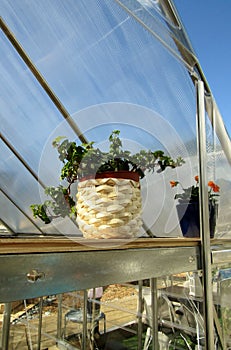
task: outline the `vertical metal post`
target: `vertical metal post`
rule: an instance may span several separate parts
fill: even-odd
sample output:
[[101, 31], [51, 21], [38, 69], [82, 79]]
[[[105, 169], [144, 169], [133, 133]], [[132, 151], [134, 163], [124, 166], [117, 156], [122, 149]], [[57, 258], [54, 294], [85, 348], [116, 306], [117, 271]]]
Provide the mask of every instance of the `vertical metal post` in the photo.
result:
[[138, 297], [139, 295], [138, 304], [138, 350], [142, 350], [142, 319], [143, 305], [143, 301], [142, 290], [143, 282], [142, 280], [138, 282], [139, 290], [139, 292]]
[[11, 302], [7, 303], [5, 303], [4, 308], [3, 320], [2, 333], [1, 349], [4, 350], [8, 350], [9, 340], [10, 327], [11, 309]]
[[157, 350], [159, 349], [158, 334], [158, 307], [157, 288], [157, 278], [151, 278], [150, 280], [151, 296], [152, 314], [152, 350]]
[[43, 301], [43, 297], [41, 297], [39, 303], [39, 317], [38, 332], [37, 348], [37, 350], [40, 350], [41, 346], [40, 347], [41, 343], [41, 339], [42, 323], [42, 315]]
[[93, 288], [93, 293], [92, 300], [93, 298], [92, 303], [91, 301], [92, 305], [92, 314], [91, 325], [90, 340], [89, 338], [90, 342], [90, 350], [94, 350], [94, 336], [95, 320], [96, 311], [95, 308], [95, 302], [93, 300], [95, 300], [96, 296], [96, 290], [97, 289]]
[[83, 321], [82, 338], [82, 350], [86, 350], [87, 340], [87, 290], [84, 290], [84, 297], [83, 301], [84, 299], [83, 312]]
[[61, 339], [62, 335], [62, 294], [59, 294], [57, 298], [58, 298], [58, 305], [57, 322], [57, 338], [58, 340]]
[[213, 316], [213, 306], [212, 283], [211, 260], [210, 238], [209, 221], [209, 213], [207, 179], [207, 174], [206, 139], [205, 116], [204, 87], [203, 81], [196, 81], [197, 103], [197, 139], [198, 145], [199, 167], [200, 205], [200, 224], [201, 246], [201, 253], [203, 273], [204, 301], [204, 320], [205, 328], [206, 350], [210, 350], [214, 349], [214, 339]]

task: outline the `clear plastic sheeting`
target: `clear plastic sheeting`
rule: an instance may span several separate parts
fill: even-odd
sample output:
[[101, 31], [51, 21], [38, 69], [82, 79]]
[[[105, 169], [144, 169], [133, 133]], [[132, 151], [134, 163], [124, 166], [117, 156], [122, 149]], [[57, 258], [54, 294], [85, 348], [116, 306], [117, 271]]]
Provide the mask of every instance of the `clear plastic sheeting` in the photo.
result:
[[[208, 181], [212, 180], [216, 182], [220, 187], [219, 198], [218, 216], [216, 232], [216, 237], [223, 238], [221, 237], [230, 238], [230, 221], [229, 214], [231, 206], [230, 192], [231, 190], [230, 178], [231, 174], [230, 159], [230, 147], [229, 145], [230, 141], [228, 135], [224, 133], [224, 128], [223, 123], [219, 124], [220, 115], [218, 114], [218, 110], [214, 109], [213, 114], [208, 107], [208, 112], [211, 113], [206, 115], [206, 133], [207, 167], [207, 171]], [[220, 136], [220, 140], [218, 137], [216, 131], [217, 128], [219, 128], [218, 133]], [[214, 103], [211, 98], [210, 102], [213, 106]], [[208, 97], [207, 100], [208, 103]]]
[[147, 30], [161, 42], [170, 52], [187, 66], [190, 72], [194, 70], [194, 66], [197, 60], [192, 47], [187, 39], [184, 29], [177, 14], [173, 3], [166, 1], [138, 0], [115, 0]]
[[[192, 67], [183, 59], [178, 43], [193, 55], [191, 47], [183, 35], [173, 12], [160, 1], [77, 1], [71, 0], [67, 3], [60, 0], [55, 2], [40, 1], [2, 0], [0, 6], [1, 18], [14, 36], [13, 42], [2, 30], [0, 34], [1, 55], [0, 60], [0, 74], [2, 83], [0, 87], [1, 152], [0, 169], [0, 184], [2, 191], [0, 198], [0, 218], [16, 233], [81, 235], [76, 225], [68, 218], [56, 221], [53, 226], [45, 225], [31, 215], [30, 204], [45, 200], [43, 186], [56, 186], [60, 183], [59, 172], [61, 166], [56, 150], [52, 148], [52, 140], [62, 134], [81, 145], [77, 129], [85, 140], [92, 141], [103, 150], [108, 150], [108, 137], [113, 130], [120, 129], [123, 146], [133, 152], [142, 149], [162, 149], [174, 158], [181, 156], [186, 162], [182, 167], [159, 174], [149, 174], [141, 181], [143, 204], [143, 221], [155, 236], [181, 236], [176, 210], [175, 190], [170, 187], [170, 180], [180, 181], [185, 186], [191, 186], [198, 172], [195, 87], [189, 73]], [[221, 187], [221, 203], [219, 214], [220, 237], [227, 237], [231, 225], [226, 215], [230, 206], [230, 165], [219, 134], [215, 135], [211, 122], [208, 117], [208, 164], [209, 174]], [[14, 47], [16, 40], [32, 63], [28, 65]], [[74, 196], [77, 190], [73, 187]]]
[[0, 235], [4, 236], [7, 235], [11, 234], [13, 232], [8, 228], [10, 227], [8, 227], [4, 224], [2, 220], [0, 222]]

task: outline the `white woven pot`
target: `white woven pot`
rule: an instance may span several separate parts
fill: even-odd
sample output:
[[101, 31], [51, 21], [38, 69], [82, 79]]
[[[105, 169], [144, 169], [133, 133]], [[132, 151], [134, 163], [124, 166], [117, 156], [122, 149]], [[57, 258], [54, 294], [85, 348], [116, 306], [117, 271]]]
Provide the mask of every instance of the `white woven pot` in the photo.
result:
[[77, 222], [82, 233], [85, 238], [92, 238], [96, 239], [109, 238], [129, 238], [138, 237], [140, 233], [140, 228], [142, 224], [141, 217], [141, 206], [142, 206], [139, 180], [135, 181], [130, 179], [108, 177], [106, 178], [89, 179], [82, 181], [80, 181], [78, 185], [77, 202]]

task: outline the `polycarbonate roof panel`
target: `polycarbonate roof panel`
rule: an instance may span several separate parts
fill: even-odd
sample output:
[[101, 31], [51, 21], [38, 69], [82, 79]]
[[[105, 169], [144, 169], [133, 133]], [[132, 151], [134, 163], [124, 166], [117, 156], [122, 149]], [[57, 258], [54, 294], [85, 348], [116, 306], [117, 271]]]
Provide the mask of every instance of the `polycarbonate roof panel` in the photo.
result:
[[21, 211], [19, 207], [17, 207], [16, 203], [12, 202], [3, 192], [0, 192], [1, 217], [1, 219], [5, 222], [7, 222], [7, 226], [12, 230], [11, 234], [41, 234], [42, 232], [34, 226], [25, 214]]
[[[30, 204], [34, 202], [34, 200], [38, 201], [42, 200], [38, 194], [38, 184], [37, 182], [26, 169], [23, 165], [10, 151], [2, 141], [0, 143], [0, 154], [4, 156], [0, 160], [1, 195], [0, 199], [1, 215], [1, 219], [8, 224], [9, 227], [16, 233], [41, 233], [37, 227], [30, 220], [31, 215], [30, 208]], [[38, 220], [38, 225], [42, 226]]]
[[4, 221], [0, 220], [0, 235], [5, 236], [9, 236], [9, 235], [11, 236], [13, 234], [11, 229], [4, 223], [2, 222]]
[[223, 238], [230, 238], [230, 219], [231, 197], [231, 184], [230, 180], [231, 176], [231, 167], [229, 162], [219, 140], [211, 123], [207, 114], [206, 116], [206, 132], [207, 140], [206, 138], [207, 158], [207, 172], [209, 180], [214, 180], [220, 186], [219, 207], [217, 224], [216, 231], [217, 229], [216, 237]]
[[[143, 216], [146, 223], [155, 230], [156, 235], [179, 235], [179, 229], [174, 210], [175, 206], [174, 197], [168, 182], [175, 177], [186, 180], [186, 184], [190, 184], [194, 175], [198, 173], [196, 151], [196, 112], [195, 89], [187, 69], [179, 58], [179, 54], [173, 34], [177, 29], [163, 14], [163, 10], [155, 1], [140, 1], [58, 0], [54, 1], [1, 0], [0, 11], [3, 20], [6, 24], [63, 107], [61, 113], [36, 79], [38, 73], [33, 74], [2, 31], [0, 33], [1, 54], [0, 59], [0, 76], [3, 83], [0, 87], [0, 110], [2, 141], [0, 145], [0, 152], [4, 155], [0, 161], [0, 185], [3, 192], [0, 201], [2, 206], [6, 197], [18, 206], [21, 210], [15, 210], [15, 220], [20, 223], [14, 226], [10, 208], [1, 213], [0, 219], [19, 232], [51, 233], [79, 234], [78, 230], [71, 220], [59, 221], [52, 226], [46, 225], [33, 218], [29, 206], [33, 203], [39, 203], [44, 199], [43, 188], [37, 183], [36, 176], [45, 185], [58, 185], [60, 166], [56, 151], [51, 145], [53, 139], [57, 136], [63, 135], [80, 143], [76, 134], [76, 125], [87, 141], [95, 141], [97, 145], [104, 149], [108, 148], [108, 137], [112, 130], [120, 129], [123, 142], [128, 149], [135, 151], [141, 148], [165, 150], [173, 157], [181, 156], [187, 160], [186, 165], [173, 173], [169, 171], [162, 175], [154, 174], [147, 176], [143, 184], [144, 211]], [[63, 116], [63, 109], [70, 116], [71, 126]]]
[[[185, 63], [188, 67], [194, 61], [195, 61], [194, 52], [186, 35], [179, 18], [176, 14], [174, 4], [167, 1], [139, 0], [116, 0], [116, 2], [122, 6], [129, 14], [135, 18], [153, 35], [179, 59]], [[179, 51], [179, 45], [188, 51], [188, 60], [186, 56], [182, 57]]]
[[39, 165], [39, 155], [42, 151], [48, 135], [54, 130], [55, 126], [59, 124], [62, 118], [57, 112], [55, 108], [35, 79], [27, 67], [4, 36], [0, 31], [0, 41], [1, 49], [4, 55], [1, 55], [0, 63], [1, 85], [0, 84], [1, 107], [1, 131], [6, 138], [19, 153], [23, 155], [28, 164], [37, 172]]
[[[170, 72], [175, 75], [175, 84], [179, 80], [179, 85], [184, 98], [185, 90], [178, 74], [182, 75], [184, 80], [187, 73], [170, 55], [166, 54], [166, 50], [157, 40], [114, 1], [105, 2], [92, 0], [86, 2], [67, 1], [69, 2], [58, 1], [54, 3], [45, 1], [27, 3], [25, 11], [23, 1], [6, 1], [5, 10], [3, 5], [3, 17], [8, 24], [19, 41], [62, 102], [71, 114], [88, 106], [115, 101], [141, 104], [150, 107], [161, 105], [160, 99], [171, 99], [166, 82]], [[192, 94], [185, 96], [186, 99], [192, 99]], [[158, 90], [165, 91], [160, 97]], [[175, 92], [171, 101], [175, 101]], [[188, 76], [185, 85], [189, 82]]]

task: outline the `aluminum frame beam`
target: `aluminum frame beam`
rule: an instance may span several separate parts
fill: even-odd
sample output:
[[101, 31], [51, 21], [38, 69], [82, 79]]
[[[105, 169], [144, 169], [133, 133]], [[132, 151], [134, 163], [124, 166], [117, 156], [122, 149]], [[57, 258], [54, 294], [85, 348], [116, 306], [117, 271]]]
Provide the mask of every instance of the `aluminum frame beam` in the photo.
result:
[[200, 246], [194, 247], [178, 247], [139, 249], [116, 250], [100, 251], [83, 251], [63, 253], [12, 254], [0, 255], [0, 282], [1, 286], [0, 293], [0, 301], [5, 303], [15, 300], [34, 298], [46, 295], [57, 294], [76, 290], [80, 290], [117, 283], [121, 283], [134, 281], [189, 271], [196, 270], [201, 268], [200, 257]]

